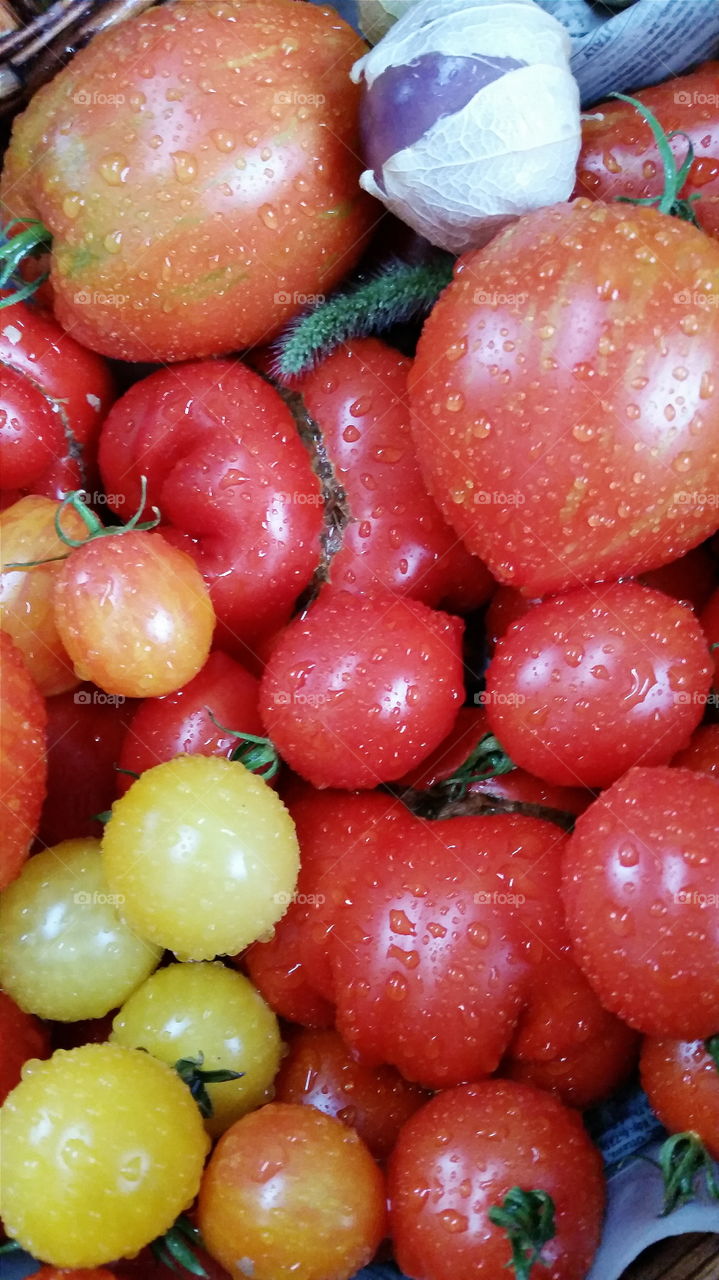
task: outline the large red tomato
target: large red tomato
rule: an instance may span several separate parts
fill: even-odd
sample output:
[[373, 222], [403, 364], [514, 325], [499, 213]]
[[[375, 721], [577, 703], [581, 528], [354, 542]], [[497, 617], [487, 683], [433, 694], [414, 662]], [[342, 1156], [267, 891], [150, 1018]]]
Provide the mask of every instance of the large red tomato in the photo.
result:
[[410, 379], [410, 395], [419, 459], [431, 491], [450, 523], [499, 580], [536, 596], [600, 579], [635, 574], [673, 560], [712, 533], [719, 523], [715, 497], [719, 487], [719, 390], [715, 375], [719, 325], [719, 246], [697, 229], [650, 209], [578, 201], [529, 213], [484, 248], [464, 256], [424, 328]]
[[230, 351], [268, 338], [289, 318], [330, 290], [357, 260], [375, 216], [373, 202], [359, 189], [358, 88], [349, 80], [349, 68], [367, 47], [333, 11], [288, 0], [261, 0], [251, 4], [177, 4], [154, 8], [101, 33], [36, 94], [14, 128], [1, 189], [8, 215], [40, 218], [53, 235], [52, 274], [56, 315], [76, 339], [95, 350], [128, 360], [171, 360]]

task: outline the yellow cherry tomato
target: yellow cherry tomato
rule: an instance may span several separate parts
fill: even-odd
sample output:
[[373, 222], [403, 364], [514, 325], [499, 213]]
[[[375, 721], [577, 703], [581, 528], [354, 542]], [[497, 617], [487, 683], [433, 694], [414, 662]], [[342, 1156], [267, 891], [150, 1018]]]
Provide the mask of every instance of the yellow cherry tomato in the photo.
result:
[[122, 899], [111, 892], [104, 878], [99, 841], [91, 837], [65, 841], [30, 858], [20, 875], [0, 897], [0, 985], [25, 1011], [53, 1020], [70, 1021], [100, 1017], [121, 1004], [158, 965], [163, 949], [137, 936], [121, 919]]
[[153, 974], [133, 993], [114, 1019], [110, 1041], [128, 1046], [141, 1047], [172, 1066], [180, 1059], [203, 1057], [201, 1070], [228, 1070], [242, 1073], [240, 1079], [207, 1084], [206, 1089], [213, 1113], [204, 1120], [210, 1134], [219, 1135], [236, 1120], [272, 1097], [274, 1078], [279, 1067], [282, 1047], [277, 1019], [253, 984], [242, 974], [216, 963], [173, 964]]
[[237, 761], [197, 755], [181, 756], [145, 771], [114, 805], [102, 839], [104, 868], [111, 892], [122, 896], [122, 915], [139, 935], [175, 952], [182, 960], [200, 960], [237, 952], [270, 931], [283, 914], [294, 891], [299, 864], [299, 850], [294, 824], [280, 798], [264, 781]]
[[34, 1060], [25, 1067], [22, 1082], [9, 1094], [0, 1112], [2, 1143], [2, 1182], [0, 1210], [7, 1233], [36, 1257], [57, 1267], [94, 1267], [121, 1257], [131, 1256], [170, 1227], [180, 1212], [190, 1205], [198, 1189], [209, 1142], [196, 1105], [186, 1087], [173, 1070], [150, 1055], [116, 1045], [90, 1044], [66, 1051], [58, 1050], [49, 1061]]

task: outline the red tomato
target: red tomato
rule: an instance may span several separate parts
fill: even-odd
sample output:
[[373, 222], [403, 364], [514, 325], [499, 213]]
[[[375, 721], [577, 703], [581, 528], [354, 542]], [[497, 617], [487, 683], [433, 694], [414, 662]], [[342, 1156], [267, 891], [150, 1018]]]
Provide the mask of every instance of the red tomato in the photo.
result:
[[121, 749], [136, 702], [106, 693], [92, 686], [87, 685], [47, 700], [47, 757], [48, 765], [47, 792], [41, 815], [38, 836], [40, 843], [51, 847], [66, 839], [88, 836], [101, 837], [102, 826], [93, 816], [109, 810], [116, 796], [119, 777], [115, 767], [119, 762]]
[[67, 1269], [45, 1266], [33, 1273], [34, 1280], [115, 1280], [115, 1273], [104, 1268], [80, 1269]]
[[214, 6], [184, 3], [133, 16], [101, 32], [35, 96], [15, 125], [5, 164], [1, 197], [10, 216], [40, 217], [52, 234], [52, 279], [57, 317], [85, 346], [128, 361], [170, 361], [236, 350], [268, 339], [284, 322], [330, 290], [358, 260], [378, 208], [359, 188], [360, 160], [357, 112], [360, 89], [349, 80], [349, 69], [367, 47], [333, 10], [281, 0], [248, 5]]
[[409, 382], [417, 454], [431, 492], [450, 524], [500, 581], [519, 587], [528, 597], [569, 589], [595, 580], [636, 574], [674, 560], [717, 529], [719, 512], [709, 499], [719, 491], [719, 394], [715, 394], [714, 356], [719, 338], [719, 309], [710, 303], [719, 290], [719, 246], [695, 228], [651, 209], [577, 201], [526, 214], [482, 249], [464, 255], [424, 327]]
[[269, 384], [238, 361], [216, 361], [159, 371], [132, 387], [117, 403], [103, 427], [99, 462], [112, 507], [126, 518], [139, 506], [142, 474], [148, 479], [148, 502], [160, 507], [165, 525], [187, 535], [179, 544], [195, 557], [209, 587], [220, 624], [218, 643], [238, 651], [241, 661], [259, 637], [273, 633], [288, 621], [297, 598], [308, 585], [319, 558], [323, 513], [320, 485], [286, 404]]
[[95, 484], [97, 435], [113, 397], [113, 382], [106, 362], [80, 344], [50, 316], [23, 301], [3, 310], [0, 327], [0, 468], [3, 487], [58, 498], [70, 491]]
[[711, 1035], [719, 1024], [719, 988], [706, 978], [719, 968], [719, 781], [682, 768], [634, 768], [600, 796], [578, 820], [566, 850], [563, 891], [569, 930], [577, 960], [606, 1008], [643, 1033], [661, 1037], [692, 1038]]
[[499, 585], [493, 594], [485, 616], [486, 640], [492, 652], [498, 641], [506, 632], [511, 624], [519, 620], [537, 604], [541, 602], [540, 597], [529, 599], [513, 586]]
[[561, 851], [566, 837], [552, 824], [520, 816], [501, 815], [423, 823], [416, 818], [411, 829], [400, 828], [384, 847], [382, 861], [366, 856], [342, 883], [344, 903], [336, 911], [330, 951], [337, 1005], [337, 1030], [367, 1064], [391, 1063], [408, 1078], [428, 1088], [442, 1088], [495, 1071], [508, 1046], [528, 990], [532, 968], [547, 951], [563, 945], [563, 926], [557, 902]]
[[39, 1019], [23, 1011], [7, 993], [0, 990], [0, 1105], [11, 1090], [20, 1082], [22, 1066], [30, 1059], [48, 1057], [50, 1052], [50, 1038], [48, 1029]]
[[192, 559], [169, 544], [158, 532], [132, 532], [91, 540], [71, 552], [55, 582], [53, 595], [55, 622], [63, 644], [72, 661], [77, 675], [98, 685], [106, 693], [126, 697], [158, 696], [176, 690], [197, 674], [208, 657], [215, 619], [208, 591]]
[[716, 585], [717, 577], [717, 561], [705, 545], [694, 548], [678, 559], [656, 569], [648, 571], [640, 576], [639, 581], [644, 585], [663, 592], [667, 595], [688, 604], [698, 615], [704, 609]]
[[711, 650], [714, 664], [714, 685], [719, 691], [719, 588], [713, 592], [702, 613], [700, 621]]
[[46, 722], [45, 702], [35, 686], [20, 653], [7, 633], [0, 630], [0, 683], [2, 687], [3, 711], [0, 722], [0, 889], [5, 888], [19, 873], [36, 833], [46, 788], [47, 769], [45, 736]]
[[392, 1236], [400, 1269], [418, 1280], [499, 1280], [511, 1263], [512, 1251], [505, 1229], [491, 1222], [490, 1210], [501, 1206], [512, 1188], [544, 1192], [552, 1200], [556, 1231], [541, 1248], [540, 1261], [532, 1270], [551, 1280], [584, 1280], [598, 1245], [604, 1205], [604, 1185], [601, 1158], [587, 1136], [579, 1117], [542, 1090], [510, 1081], [492, 1080], [448, 1090], [429, 1101], [404, 1127], [390, 1161], [388, 1185]]
[[[57, 558], [67, 554], [68, 548], [57, 535], [55, 520], [61, 504], [44, 496], [26, 496], [5, 509], [0, 516], [0, 534], [2, 538], [2, 572], [0, 576], [0, 626], [9, 633], [20, 650], [36, 685], [46, 697], [74, 688], [79, 682], [56, 628], [53, 607], [53, 586], [61, 570], [61, 563]], [[86, 536], [87, 526], [77, 511], [67, 507], [62, 513], [61, 526], [65, 533], [78, 540]], [[3, 567], [12, 564], [33, 566], [13, 569]]]
[[700, 725], [691, 738], [689, 744], [672, 759], [672, 764], [684, 768], [712, 775], [719, 779], [719, 723]]
[[338, 349], [296, 384], [306, 407], [322, 434], [322, 443], [335, 479], [345, 491], [350, 520], [330, 564], [330, 581], [340, 589], [362, 592], [378, 589], [409, 595], [435, 607], [455, 592], [477, 606], [485, 602], [493, 581], [483, 565], [468, 553], [445, 522], [425, 488], [412, 441], [407, 400], [407, 376], [412, 362], [379, 340], [360, 338]]
[[604, 1101], [630, 1077], [636, 1065], [640, 1041], [640, 1036], [619, 1019], [605, 1012], [605, 1024], [600, 1034], [578, 1044], [566, 1053], [555, 1058], [522, 1060], [508, 1057], [502, 1065], [502, 1074], [511, 1079], [533, 1085], [554, 1095], [567, 1105], [582, 1110]]
[[322, 594], [306, 614], [292, 622], [273, 646], [261, 684], [261, 709], [266, 731], [289, 766], [302, 777], [319, 787], [370, 788], [400, 777], [438, 745], [452, 725], [462, 698], [461, 621], [416, 602], [380, 593], [364, 598], [341, 591]]
[[640, 1059], [641, 1079], [651, 1105], [662, 1123], [672, 1133], [692, 1131], [698, 1134], [715, 1159], [719, 1159], [719, 1067], [702, 1040], [687, 1041], [645, 1038]]
[[[719, 62], [707, 62], [694, 72], [639, 91], [635, 97], [652, 111], [666, 133], [680, 132], [669, 144], [680, 165], [687, 154], [687, 138], [691, 142], [695, 156], [681, 194], [684, 199], [697, 193], [701, 198], [692, 205], [700, 224], [708, 234], [719, 237], [719, 100], [717, 94]], [[582, 116], [583, 145], [578, 161], [575, 194], [607, 201], [623, 196], [644, 198], [663, 194], [663, 167], [653, 133], [638, 111], [629, 104], [614, 100], [600, 104]]]
[[274, 1102], [240, 1119], [221, 1137], [206, 1168], [200, 1189], [197, 1221], [209, 1252], [219, 1260], [236, 1280], [245, 1280], [249, 1272], [255, 1280], [279, 1280], [295, 1276], [297, 1280], [346, 1280], [371, 1259], [385, 1232], [385, 1190], [381, 1172], [354, 1130], [310, 1107]]
[[394, 1145], [402, 1126], [428, 1097], [424, 1092], [406, 1081], [394, 1068], [386, 1066], [370, 1067], [356, 1061], [337, 1032], [332, 1030], [301, 1029], [293, 1032], [289, 1039], [289, 1051], [275, 1080], [275, 1097], [277, 1101], [312, 1106], [354, 1128], [377, 1160], [386, 1159]]
[[[259, 682], [245, 668], [222, 652], [214, 651], [209, 656], [202, 670], [185, 686], [163, 697], [145, 699], [135, 712], [127, 729], [119, 756], [120, 768], [139, 774], [155, 765], [181, 754], [198, 754], [230, 757], [240, 744], [237, 737], [223, 730], [235, 730], [261, 737], [262, 727], [258, 705]], [[120, 795], [132, 784], [129, 774], [117, 773], [117, 790]]]
[[512, 759], [521, 767], [556, 785], [598, 787], [609, 785], [635, 764], [665, 764], [687, 741], [703, 716], [712, 675], [705, 637], [692, 610], [659, 592], [629, 582], [584, 589], [542, 602], [512, 626], [499, 642], [486, 674], [486, 706], [490, 726]]

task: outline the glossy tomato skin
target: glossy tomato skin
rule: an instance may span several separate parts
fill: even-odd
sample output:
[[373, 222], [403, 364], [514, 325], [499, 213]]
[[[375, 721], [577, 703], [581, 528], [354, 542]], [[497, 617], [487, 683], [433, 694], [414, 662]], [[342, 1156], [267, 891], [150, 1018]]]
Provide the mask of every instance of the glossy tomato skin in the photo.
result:
[[11, 1090], [20, 1082], [23, 1064], [29, 1060], [46, 1058], [50, 1052], [50, 1031], [35, 1017], [27, 1013], [4, 991], [0, 991], [0, 1045], [2, 1049], [0, 1056], [0, 1106]]
[[436, 607], [454, 590], [478, 588], [474, 603], [482, 604], [492, 580], [482, 564], [469, 554], [445, 521], [425, 487], [411, 437], [406, 379], [412, 362], [378, 339], [368, 338], [345, 344], [297, 382], [305, 407], [321, 430], [323, 443], [335, 478], [346, 494], [350, 521], [343, 534], [341, 547], [331, 558], [330, 581], [339, 589], [363, 592], [379, 589], [407, 595]]
[[200, 1189], [198, 1223], [209, 1252], [227, 1268], [235, 1280], [243, 1280], [250, 1265], [256, 1280], [345, 1280], [370, 1261], [383, 1237], [386, 1217], [384, 1180], [377, 1166], [356, 1133], [341, 1122], [310, 1107], [286, 1103], [272, 1103], [238, 1121], [220, 1140], [210, 1159]]
[[717, 560], [705, 544], [694, 548], [678, 559], [656, 569], [647, 571], [640, 576], [639, 581], [645, 586], [653, 588], [687, 604], [698, 614], [703, 610], [716, 587], [718, 567]]
[[563, 925], [557, 899], [562, 847], [566, 838], [553, 824], [515, 815], [449, 819], [440, 823], [415, 822], [388, 842], [381, 861], [366, 857], [343, 883], [344, 904], [336, 911], [330, 951], [337, 1006], [337, 1028], [350, 1047], [369, 1065], [389, 1063], [424, 1088], [443, 1088], [493, 1072], [509, 1045], [529, 987], [533, 967], [549, 951], [563, 945]]
[[708, 774], [715, 777], [719, 780], [719, 723], [703, 724], [696, 730], [687, 746], [674, 757], [671, 763], [677, 766]]
[[[41, 217], [53, 236], [52, 275], [56, 315], [84, 346], [127, 361], [171, 361], [231, 351], [266, 340], [319, 294], [327, 293], [358, 259], [376, 214], [374, 202], [359, 189], [358, 88], [349, 81], [349, 68], [367, 47], [332, 10], [299, 9], [289, 0], [260, 1], [249, 6], [224, 5], [211, 9], [191, 3], [130, 18], [124, 30], [107, 30], [35, 97], [15, 126], [2, 191], [6, 212]], [[76, 145], [70, 153], [65, 137], [71, 128]], [[128, 134], [126, 110], [133, 114], [133, 132]]]
[[[692, 205], [698, 222], [709, 235], [719, 237], [719, 105], [717, 101], [719, 62], [707, 62], [690, 74], [671, 78], [664, 83], [642, 89], [634, 96], [653, 112], [665, 133], [680, 132], [669, 144], [680, 165], [686, 159], [688, 138], [693, 148], [694, 159], [681, 193], [684, 200], [695, 194], [701, 198]], [[578, 161], [575, 195], [606, 201], [622, 196], [645, 198], [663, 194], [663, 168], [652, 130], [630, 103], [611, 101], [599, 104], [582, 117], [582, 148]]]
[[67, 839], [90, 836], [99, 837], [102, 833], [102, 823], [95, 816], [109, 811], [116, 795], [120, 776], [116, 767], [120, 761], [122, 744], [129, 730], [129, 722], [137, 705], [136, 701], [106, 694], [90, 684], [47, 699], [47, 791], [41, 814], [38, 839], [43, 846], [51, 846]]
[[652, 1107], [665, 1127], [672, 1133], [692, 1131], [698, 1134], [715, 1159], [719, 1159], [719, 1068], [702, 1040], [687, 1041], [645, 1038], [640, 1059], [641, 1080]]
[[719, 451], [716, 444], [719, 407], [712, 372], [719, 327], [719, 313], [705, 298], [719, 289], [719, 247], [695, 228], [649, 209], [580, 201], [527, 214], [483, 248], [460, 258], [455, 275], [426, 322], [410, 377], [410, 400], [419, 459], [431, 492], [454, 529], [500, 581], [516, 586], [530, 597], [571, 589], [582, 583], [636, 574], [675, 559], [714, 532], [718, 512], [705, 498], [719, 488]]
[[520, 1059], [509, 1056], [502, 1065], [501, 1074], [510, 1079], [520, 1081], [551, 1093], [566, 1105], [581, 1110], [594, 1106], [608, 1098], [629, 1079], [636, 1067], [641, 1037], [618, 1018], [605, 1012], [605, 1024], [600, 1034], [580, 1043], [563, 1054], [547, 1059]]
[[687, 741], [703, 716], [711, 680], [711, 665], [704, 635], [692, 610], [669, 597], [633, 582], [587, 588], [541, 602], [511, 626], [498, 643], [486, 674], [486, 706], [490, 727], [513, 760], [521, 767], [556, 785], [600, 788], [609, 785], [635, 764], [665, 764]]
[[389, 1163], [390, 1225], [399, 1267], [417, 1280], [498, 1280], [511, 1261], [511, 1249], [505, 1232], [488, 1220], [489, 1209], [500, 1205], [512, 1187], [545, 1190], [555, 1203], [556, 1235], [542, 1249], [543, 1274], [550, 1280], [584, 1280], [598, 1244], [604, 1203], [604, 1182], [600, 1157], [584, 1131], [580, 1118], [543, 1091], [513, 1081], [489, 1080], [448, 1090], [432, 1099], [404, 1127]]
[[20, 653], [7, 633], [0, 629], [0, 674], [2, 687], [3, 713], [0, 719], [0, 801], [0, 888], [4, 888], [19, 875], [36, 833], [46, 789], [47, 769], [45, 733], [46, 729], [46, 713], [45, 702], [36, 687]]
[[298, 595], [307, 587], [319, 559], [323, 509], [320, 486], [289, 410], [275, 389], [239, 361], [207, 361], [159, 371], [133, 386], [117, 403], [104, 425], [100, 445], [100, 468], [114, 510], [127, 519], [139, 505], [141, 475], [147, 476], [149, 503], [159, 506], [168, 537], [171, 529], [186, 537], [178, 544], [193, 555], [208, 584], [220, 624], [217, 640], [242, 660], [260, 637], [275, 632], [288, 620]]
[[52, 317], [34, 305], [18, 302], [3, 311], [3, 322], [0, 326], [0, 411], [0, 473], [3, 487], [58, 498], [77, 488], [96, 485], [96, 453], [99, 428], [113, 398], [113, 381], [106, 362], [83, 346]]
[[297, 1029], [288, 1039], [289, 1052], [282, 1063], [275, 1081], [275, 1097], [277, 1101], [312, 1106], [352, 1127], [366, 1144], [374, 1158], [380, 1161], [388, 1157], [396, 1141], [402, 1126], [428, 1097], [423, 1091], [406, 1081], [394, 1068], [386, 1066], [370, 1067], [357, 1061], [336, 1031], [329, 1029]]
[[92, 681], [108, 694], [125, 697], [159, 696], [177, 690], [200, 671], [209, 653], [216, 618], [206, 586], [191, 557], [171, 546], [158, 532], [131, 532], [95, 539], [74, 550], [62, 566], [53, 588], [54, 616], [59, 635], [80, 679]]
[[691, 1038], [712, 1035], [719, 1022], [719, 991], [706, 977], [719, 967], [719, 929], [715, 905], [719, 898], [719, 781], [682, 768], [634, 768], [605, 792], [579, 818], [566, 850], [562, 890], [575, 957], [605, 1006], [637, 1030], [656, 1037]]
[[317, 787], [370, 788], [399, 777], [431, 751], [449, 731], [462, 700], [461, 623], [459, 619], [431, 610], [419, 602], [377, 592], [370, 597], [359, 597], [344, 591], [331, 591], [322, 595], [305, 615], [289, 624], [272, 649], [261, 684], [261, 712], [267, 733], [292, 769]]
[[[250, 672], [223, 652], [216, 650], [211, 653], [202, 669], [187, 685], [164, 697], [145, 699], [135, 711], [124, 737], [119, 755], [119, 763], [122, 769], [141, 774], [145, 769], [181, 754], [219, 755], [229, 758], [239, 745], [237, 737], [225, 730], [233, 730], [259, 736], [263, 732], [258, 705], [259, 682]], [[129, 773], [116, 774], [118, 794], [123, 794], [133, 781]]]
[[[57, 535], [55, 520], [61, 505], [49, 497], [29, 495], [16, 501], [0, 514], [3, 571], [0, 575], [0, 626], [11, 635], [20, 650], [39, 690], [47, 697], [75, 687], [79, 682], [57, 630], [53, 607], [53, 588], [63, 564], [56, 558], [67, 554], [68, 548]], [[87, 528], [81, 516], [70, 507], [62, 512], [61, 528], [69, 536], [80, 539], [86, 536]], [[9, 564], [33, 565], [29, 568], [5, 569]]]

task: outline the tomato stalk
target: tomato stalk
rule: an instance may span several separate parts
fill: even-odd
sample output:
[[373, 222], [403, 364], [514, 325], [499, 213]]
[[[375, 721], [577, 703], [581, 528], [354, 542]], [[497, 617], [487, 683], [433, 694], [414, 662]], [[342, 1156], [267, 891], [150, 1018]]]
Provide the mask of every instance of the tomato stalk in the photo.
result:
[[194, 1275], [207, 1280], [208, 1273], [193, 1251], [197, 1248], [204, 1248], [204, 1243], [199, 1230], [185, 1215], [181, 1215], [164, 1235], [153, 1241], [150, 1247], [157, 1261], [176, 1272], [182, 1268]]
[[665, 1141], [660, 1151], [658, 1164], [664, 1180], [665, 1198], [661, 1216], [665, 1216], [692, 1200], [695, 1194], [695, 1184], [698, 1176], [704, 1175], [706, 1189], [711, 1197], [719, 1200], [719, 1184], [714, 1172], [713, 1162], [702, 1141], [696, 1133], [689, 1131], [673, 1135]]
[[[675, 217], [700, 227], [692, 204], [701, 197], [697, 192], [682, 200], [680, 194], [694, 159], [693, 145], [688, 135], [676, 129], [667, 135], [653, 112], [636, 98], [617, 92], [609, 96], [630, 104], [637, 110], [649, 126], [656, 142], [664, 172], [664, 192], [654, 197], [636, 197], [618, 196], [616, 201], [638, 205], [655, 206], [659, 212]], [[669, 143], [675, 138], [683, 138], [687, 144], [687, 153], [679, 168]]]
[[719, 1071], [719, 1034], [709, 1038], [705, 1042], [705, 1047], [709, 1055], [713, 1060], [716, 1067]]
[[[49, 272], [42, 273], [35, 281], [23, 281], [17, 275], [17, 270], [23, 260], [31, 255], [49, 247], [51, 240], [50, 234], [41, 222], [34, 220], [13, 219], [0, 232], [0, 290], [12, 290], [4, 297], [0, 298], [0, 309], [31, 297], [48, 278]], [[16, 234], [11, 234], [15, 227], [25, 228]]]
[[248, 771], [256, 773], [266, 781], [270, 781], [278, 772], [280, 767], [280, 757], [272, 741], [268, 738], [234, 730], [219, 723], [210, 708], [205, 707], [212, 721], [218, 729], [238, 740], [238, 745], [231, 754], [230, 760], [242, 763]]
[[[152, 506], [153, 518], [148, 521], [140, 522], [146, 505], [147, 480], [144, 475], [140, 477], [141, 493], [140, 503], [137, 510], [127, 523], [123, 525], [104, 526], [98, 517], [84, 501], [85, 490], [75, 490], [65, 496], [55, 513], [54, 521], [57, 538], [71, 550], [62, 555], [31, 562], [17, 562], [6, 565], [6, 569], [24, 569], [61, 561], [67, 559], [71, 551], [99, 538], [117, 536], [133, 531], [139, 532], [152, 530], [160, 523], [161, 517], [158, 507]], [[61, 522], [63, 512], [70, 507], [77, 512], [84, 522], [88, 531], [87, 536], [77, 539], [63, 530]]]
[[514, 770], [516, 766], [506, 753], [494, 735], [487, 733], [481, 739], [462, 765], [449, 778], [437, 783], [436, 790], [447, 794], [447, 798], [451, 800], [463, 799], [472, 784], [505, 774]]
[[174, 1069], [189, 1089], [203, 1117], [208, 1118], [212, 1116], [213, 1112], [212, 1102], [207, 1090], [207, 1085], [213, 1083], [221, 1083], [241, 1078], [245, 1073], [227, 1069], [207, 1070], [203, 1068], [204, 1054], [200, 1051], [195, 1058], [189, 1057], [178, 1060], [174, 1065]]
[[337, 294], [308, 314], [294, 322], [279, 340], [274, 372], [280, 382], [288, 382], [304, 373], [341, 344], [354, 338], [383, 333], [396, 324], [430, 312], [442, 290], [451, 282], [454, 261], [449, 254], [437, 253], [427, 263], [411, 264], [399, 261], [392, 263], [373, 278], [362, 281], [350, 291]]
[[490, 1221], [505, 1231], [512, 1249], [512, 1258], [506, 1267], [514, 1269], [516, 1280], [528, 1280], [535, 1264], [547, 1265], [541, 1256], [542, 1246], [555, 1237], [554, 1203], [550, 1195], [542, 1190], [527, 1191], [515, 1186], [506, 1195], [501, 1206], [493, 1206], [488, 1213]]

